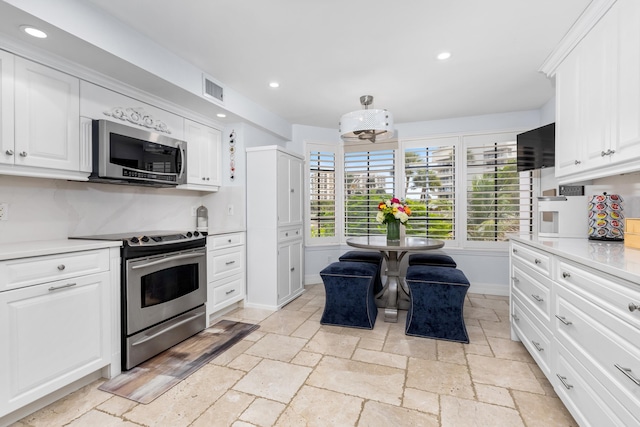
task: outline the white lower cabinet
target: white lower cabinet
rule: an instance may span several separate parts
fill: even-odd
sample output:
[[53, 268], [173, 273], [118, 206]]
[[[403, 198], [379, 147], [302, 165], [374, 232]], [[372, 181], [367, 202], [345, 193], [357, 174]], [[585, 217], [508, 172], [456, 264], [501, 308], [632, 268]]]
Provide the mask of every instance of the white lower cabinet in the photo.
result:
[[0, 296], [0, 376], [0, 418], [17, 410], [53, 392], [111, 364], [113, 348], [113, 275], [110, 269], [110, 255], [109, 248], [91, 251], [0, 261], [0, 270], [7, 274], [2, 281]]
[[[593, 263], [583, 263], [540, 248], [512, 241], [511, 261], [512, 275], [511, 295], [512, 337], [520, 339], [553, 385], [556, 392], [581, 426], [637, 426], [640, 419], [640, 313], [634, 308], [640, 304], [640, 286], [636, 283], [606, 273], [595, 268]], [[540, 265], [544, 259], [549, 260], [550, 279], [530, 269], [518, 257], [524, 248], [526, 253], [532, 253]]]
[[303, 246], [302, 239], [300, 238], [295, 240], [281, 243], [278, 246], [278, 274], [277, 297], [277, 302], [278, 306], [285, 304], [300, 294], [303, 289], [302, 265], [303, 253]]
[[207, 236], [207, 243], [208, 250], [207, 261], [207, 295], [206, 312], [208, 323], [211, 315], [235, 303], [244, 300], [245, 294], [246, 273], [245, 236], [243, 232]]

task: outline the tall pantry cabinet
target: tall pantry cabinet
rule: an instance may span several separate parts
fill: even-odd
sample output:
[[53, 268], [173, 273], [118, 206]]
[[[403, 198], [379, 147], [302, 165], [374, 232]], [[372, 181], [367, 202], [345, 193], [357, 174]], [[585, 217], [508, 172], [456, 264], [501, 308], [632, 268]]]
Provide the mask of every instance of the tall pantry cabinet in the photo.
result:
[[303, 157], [287, 151], [280, 146], [247, 147], [246, 169], [247, 167], [247, 305], [277, 310], [303, 293], [303, 268], [304, 264], [303, 247]]

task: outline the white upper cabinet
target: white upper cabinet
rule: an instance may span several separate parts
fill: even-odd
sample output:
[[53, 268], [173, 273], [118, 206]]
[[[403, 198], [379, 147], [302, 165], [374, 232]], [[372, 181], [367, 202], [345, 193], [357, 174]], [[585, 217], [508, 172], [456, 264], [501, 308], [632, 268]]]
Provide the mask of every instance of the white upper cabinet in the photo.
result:
[[[640, 3], [636, 0], [617, 0], [600, 19], [593, 19], [593, 14], [585, 14], [597, 22], [570, 52], [550, 75], [555, 73], [557, 93], [556, 177], [563, 183], [586, 180], [640, 170], [640, 25]], [[594, 9], [600, 5], [604, 2], [594, 2]]]
[[298, 224], [302, 223], [302, 214], [303, 210], [302, 201], [302, 176], [303, 161], [297, 157], [293, 157], [285, 153], [279, 153], [277, 161], [278, 187], [277, 198], [278, 220], [278, 226], [284, 226]]
[[14, 160], [14, 100], [13, 79], [14, 59], [13, 55], [0, 50], [0, 147], [1, 151], [0, 156], [0, 164], [4, 163], [13, 164]]
[[217, 191], [221, 184], [221, 167], [220, 163], [221, 155], [221, 131], [187, 119], [185, 119], [185, 139], [187, 142], [187, 184], [177, 187], [183, 189], [190, 189], [204, 191]]
[[14, 57], [13, 88], [14, 127], [12, 140], [10, 131], [4, 128], [11, 125], [5, 120], [5, 114], [11, 115], [10, 99], [5, 100], [5, 94], [9, 98], [11, 93], [9, 57], [2, 55], [3, 89], [2, 99], [3, 107], [3, 124], [2, 159], [0, 166], [0, 172], [17, 175], [85, 180], [88, 175], [80, 173], [79, 136], [79, 79], [69, 75], [19, 57]]

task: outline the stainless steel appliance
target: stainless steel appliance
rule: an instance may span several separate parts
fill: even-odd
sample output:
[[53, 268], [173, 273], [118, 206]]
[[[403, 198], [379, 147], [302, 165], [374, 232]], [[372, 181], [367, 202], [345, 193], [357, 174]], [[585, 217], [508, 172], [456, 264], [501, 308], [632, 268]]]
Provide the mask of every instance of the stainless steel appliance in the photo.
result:
[[119, 184], [129, 184], [160, 187], [170, 187], [186, 183], [186, 155], [187, 143], [164, 135], [105, 120], [94, 120], [92, 124], [92, 173], [89, 177], [89, 181]]
[[167, 232], [156, 231], [152, 232], [75, 237], [85, 239], [110, 240], [120, 240], [124, 243], [121, 250], [122, 260], [121, 288], [122, 302], [122, 370], [128, 370], [204, 329], [207, 323], [205, 311], [206, 293], [206, 240], [204, 235], [198, 232]]

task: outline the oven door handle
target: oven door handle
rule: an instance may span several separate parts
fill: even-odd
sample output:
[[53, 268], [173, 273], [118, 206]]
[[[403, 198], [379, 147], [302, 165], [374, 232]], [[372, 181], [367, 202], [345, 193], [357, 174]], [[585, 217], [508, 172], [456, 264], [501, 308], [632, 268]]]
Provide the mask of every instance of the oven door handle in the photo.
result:
[[145, 268], [182, 259], [203, 257], [206, 255], [203, 253], [193, 253], [191, 254], [182, 254], [153, 261], [144, 264], [136, 265], [131, 267], [132, 270], [138, 269]]
[[132, 343], [131, 346], [134, 347], [145, 343], [165, 333], [182, 325], [191, 321], [195, 318], [201, 315], [200, 313], [192, 313], [189, 317], [162, 330], [149, 336], [144, 337], [138, 341]]

